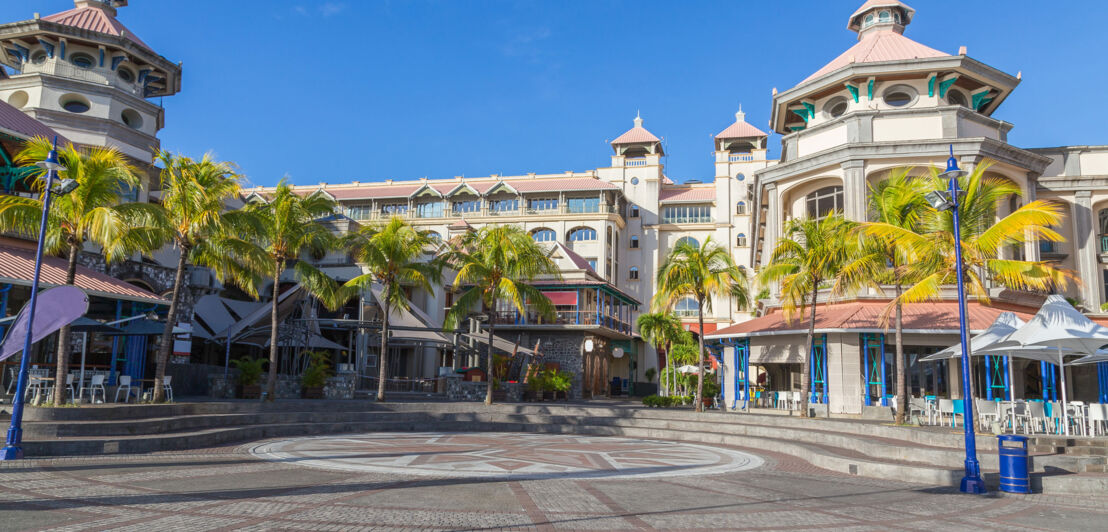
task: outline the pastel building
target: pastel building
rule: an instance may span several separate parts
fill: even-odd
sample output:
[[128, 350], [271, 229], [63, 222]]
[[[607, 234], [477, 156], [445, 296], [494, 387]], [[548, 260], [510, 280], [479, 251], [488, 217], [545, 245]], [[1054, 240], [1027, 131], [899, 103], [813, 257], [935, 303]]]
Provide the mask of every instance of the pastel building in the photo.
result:
[[[793, 87], [774, 93], [770, 121], [773, 132], [781, 135], [781, 161], [754, 173], [752, 224], [757, 230], [748, 260], [756, 270], [766, 264], [787, 220], [803, 217], [819, 218], [837, 210], [853, 221], [866, 221], [868, 187], [885, 178], [894, 167], [944, 168], [951, 147], [962, 169], [970, 170], [989, 159], [989, 173], [1016, 182], [1023, 196], [998, 205], [998, 219], [1028, 200], [1050, 199], [1066, 203], [1068, 216], [1060, 230], [1067, 242], [1058, 244], [1032, 242], [1003, 250], [1004, 257], [1054, 261], [1079, 273], [1081, 284], [1066, 290], [1088, 313], [1099, 314], [1105, 301], [1107, 248], [1101, 235], [1108, 233], [1108, 197], [1103, 176], [1108, 167], [1108, 147], [1089, 146], [1031, 149], [1014, 146], [1007, 141], [1013, 125], [993, 115], [1022, 80], [1020, 75], [1003, 72], [967, 55], [964, 48], [953, 54], [933, 49], [903, 35], [917, 13], [897, 0], [869, 0], [848, 17], [847, 28], [858, 36], [853, 46]], [[815, 403], [827, 404], [832, 414], [862, 414], [864, 406], [885, 404], [894, 379], [891, 332], [879, 317], [891, 294], [872, 291], [819, 305], [811, 368]], [[734, 406], [742, 391], [743, 374], [769, 391], [799, 391], [799, 368], [810, 349], [805, 345], [807, 321], [788, 322], [773, 299], [763, 302], [765, 316], [713, 332], [707, 336], [723, 348], [727, 403]], [[960, 374], [955, 364], [918, 362], [921, 357], [958, 342], [957, 312], [952, 286], [947, 300], [906, 306], [905, 337], [911, 394], [960, 397]], [[993, 358], [979, 364], [974, 373], [983, 396], [1003, 395], [1012, 386], [1018, 397], [1057, 394], [1055, 367], [1015, 359], [1012, 382], [1007, 381], [1003, 359]], [[970, 328], [982, 331], [1003, 310], [1015, 311], [1025, 320], [1036, 311], [1045, 294], [1016, 293], [991, 285], [992, 306], [970, 304]], [[1108, 382], [1098, 382], [1096, 368], [1068, 370], [1079, 399], [1091, 399], [1108, 391]]]

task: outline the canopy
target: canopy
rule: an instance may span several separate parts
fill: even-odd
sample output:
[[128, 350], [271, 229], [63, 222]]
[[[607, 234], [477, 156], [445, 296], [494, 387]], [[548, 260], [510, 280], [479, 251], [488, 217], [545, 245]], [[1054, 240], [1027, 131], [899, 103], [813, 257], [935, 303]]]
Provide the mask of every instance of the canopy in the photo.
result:
[[85, 317], [81, 317], [69, 324], [71, 332], [98, 333], [110, 334], [124, 332], [116, 327], [107, 325], [98, 321]]
[[[973, 337], [970, 341], [970, 355], [983, 354], [982, 352], [998, 343], [1021, 327], [1026, 323], [1011, 312], [1002, 312], [996, 319], [985, 331]], [[959, 343], [921, 359], [923, 361], [929, 361], [961, 357], [962, 352], [962, 345]]]
[[[278, 340], [278, 347], [304, 347], [310, 349], [324, 349], [348, 351], [348, 347], [329, 340], [319, 335], [312, 334], [306, 346], [302, 339], [290, 339]], [[271, 345], [268, 339], [261, 347], [267, 348]]]
[[[406, 340], [432, 342], [443, 344], [452, 344], [451, 339], [435, 327], [431, 325], [434, 321], [414, 304], [409, 304], [407, 310], [401, 309], [394, 305], [390, 308], [389, 325], [399, 326], [395, 329], [390, 329], [390, 340]], [[374, 298], [379, 302], [383, 297], [383, 287], [380, 283], [374, 282], [370, 290]], [[497, 348], [501, 348], [498, 343]]]
[[[104, 334], [108, 336], [154, 336], [163, 334], [165, 329], [165, 322], [144, 318], [131, 321], [117, 328], [117, 332]], [[181, 334], [189, 331], [179, 327], [174, 327], [173, 334]]]
[[[1036, 346], [1055, 349], [1055, 358], [1050, 361], [1060, 367], [1062, 400], [1063, 405], [1068, 404], [1064, 363], [1064, 356], [1068, 354], [1094, 355], [1100, 348], [1108, 343], [1108, 328], [1094, 323], [1076, 309], [1060, 295], [1050, 295], [1040, 309], [1028, 323], [999, 342], [995, 343], [996, 348]], [[1062, 407], [1062, 413], [1065, 435], [1069, 434], [1068, 420], [1066, 408]]]

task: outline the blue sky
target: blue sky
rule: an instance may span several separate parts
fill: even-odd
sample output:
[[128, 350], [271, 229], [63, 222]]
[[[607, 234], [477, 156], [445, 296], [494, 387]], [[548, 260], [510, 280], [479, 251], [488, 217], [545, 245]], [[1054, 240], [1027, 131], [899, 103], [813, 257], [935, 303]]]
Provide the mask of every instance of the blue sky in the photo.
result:
[[[165, 100], [166, 126], [160, 136], [165, 148], [195, 156], [207, 151], [237, 163], [253, 184], [269, 185], [287, 175], [297, 184], [417, 178], [582, 171], [609, 164], [609, 141], [627, 129], [640, 109], [647, 128], [666, 141], [668, 175], [678, 181], [711, 178], [711, 136], [730, 124], [740, 102], [750, 123], [767, 130], [772, 88], [788, 89], [853, 44], [854, 34], [845, 29], [847, 17], [863, 0], [665, 2], [644, 0], [623, 1], [491, 2], [247, 0], [199, 1], [132, 0], [118, 18], [167, 59], [183, 62], [183, 91]], [[1021, 147], [1108, 143], [1099, 108], [1108, 77], [1104, 54], [1108, 41], [1103, 25], [1108, 9], [1103, 2], [1065, 1], [1052, 13], [1040, 1], [913, 0], [917, 15], [905, 35], [950, 54], [964, 44], [972, 57], [1013, 74], [1022, 70], [1023, 82], [994, 116], [1016, 124], [1009, 141]], [[14, 22], [71, 8], [72, 0], [0, 1], [0, 20]], [[779, 136], [770, 140], [771, 156], [779, 152]]]

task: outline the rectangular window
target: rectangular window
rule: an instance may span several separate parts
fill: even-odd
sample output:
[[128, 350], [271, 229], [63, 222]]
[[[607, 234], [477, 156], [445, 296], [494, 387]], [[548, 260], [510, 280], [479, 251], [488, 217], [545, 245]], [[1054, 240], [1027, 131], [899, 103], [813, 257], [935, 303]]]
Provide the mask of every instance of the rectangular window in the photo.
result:
[[416, 213], [418, 218], [435, 218], [443, 216], [443, 202], [439, 201], [435, 202], [416, 204]]
[[595, 271], [596, 271], [597, 263], [597, 259], [593, 258], [591, 259], [587, 259], [587, 261], [591, 268]]
[[638, 280], [639, 278], [639, 270], [636, 268], [631, 268], [629, 272], [629, 279], [632, 280]]
[[636, 236], [632, 236], [630, 239], [630, 248], [635, 249], [639, 248], [639, 238]]
[[736, 240], [736, 246], [739, 247], [747, 247], [747, 237], [744, 235], [739, 235]]
[[598, 213], [600, 210], [600, 199], [597, 197], [593, 197], [589, 198], [569, 198], [566, 200], [568, 213]]
[[528, 209], [539, 211], [552, 210], [556, 210], [558, 207], [558, 198], [533, 198], [528, 200]]
[[491, 212], [498, 213], [513, 212], [518, 211], [519, 205], [518, 199], [502, 199], [489, 202], [489, 209]]
[[630, 210], [629, 217], [632, 218], [638, 218], [639, 216], [639, 209], [637, 205], [632, 205], [630, 206]]
[[403, 214], [407, 213], [408, 209], [408, 205], [406, 203], [402, 204], [385, 204], [381, 206], [381, 210], [382, 214], [389, 215], [395, 215]]
[[712, 223], [711, 206], [707, 205], [683, 205], [663, 208], [663, 223]]
[[457, 201], [453, 202], [453, 213], [470, 213], [479, 212], [481, 201], [479, 200], [466, 200], [464, 201]]
[[348, 212], [347, 216], [355, 220], [365, 220], [371, 218], [372, 214], [372, 207], [368, 205], [356, 205], [348, 208]]

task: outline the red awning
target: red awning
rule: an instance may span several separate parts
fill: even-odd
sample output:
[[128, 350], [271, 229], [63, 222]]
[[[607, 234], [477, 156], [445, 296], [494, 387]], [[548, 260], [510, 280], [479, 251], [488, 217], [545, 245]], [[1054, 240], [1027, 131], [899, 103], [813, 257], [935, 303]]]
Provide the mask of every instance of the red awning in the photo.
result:
[[553, 305], [560, 306], [575, 306], [578, 304], [577, 293], [576, 291], [543, 291], [543, 295], [549, 299]]

